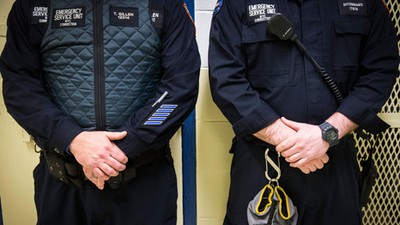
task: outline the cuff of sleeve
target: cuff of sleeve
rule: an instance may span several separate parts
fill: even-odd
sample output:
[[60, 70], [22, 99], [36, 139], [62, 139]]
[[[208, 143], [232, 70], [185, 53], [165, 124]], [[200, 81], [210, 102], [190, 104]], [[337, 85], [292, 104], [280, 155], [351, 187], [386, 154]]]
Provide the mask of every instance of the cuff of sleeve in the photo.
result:
[[47, 150], [53, 151], [59, 154], [63, 155], [67, 154], [67, 150], [69, 146], [72, 141], [77, 135], [83, 131], [83, 129], [78, 125], [74, 122], [69, 120], [64, 120], [64, 121], [54, 132], [50, 139], [49, 143], [47, 147]]
[[379, 117], [376, 112], [372, 110], [363, 102], [356, 98], [352, 96], [348, 96], [340, 105], [337, 111], [348, 117], [352, 121], [359, 125], [359, 127], [373, 134], [377, 134], [382, 132], [391, 127]]
[[116, 131], [126, 131], [128, 132], [125, 138], [121, 140], [115, 142], [115, 143], [125, 154], [128, 158], [133, 158], [148, 150], [153, 149], [154, 149], [154, 146], [152, 146], [141, 139], [133, 132], [125, 127], [121, 127]]
[[233, 129], [236, 135], [240, 136], [251, 135], [261, 130], [276, 120], [281, 117], [270, 107], [270, 106], [264, 103], [263, 103], [249, 114], [237, 122], [233, 125]]

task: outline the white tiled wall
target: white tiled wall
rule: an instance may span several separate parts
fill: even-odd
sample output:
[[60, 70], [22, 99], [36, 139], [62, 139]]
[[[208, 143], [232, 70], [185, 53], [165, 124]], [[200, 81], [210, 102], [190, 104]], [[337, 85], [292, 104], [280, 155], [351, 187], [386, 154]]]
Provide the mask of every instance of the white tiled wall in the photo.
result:
[[207, 53], [208, 51], [208, 42], [210, 26], [213, 10], [216, 3], [216, 0], [196, 0], [195, 3], [195, 21], [197, 29], [197, 37], [202, 63], [202, 67], [207, 67], [208, 65]]
[[195, 1], [195, 3], [196, 11], [203, 10], [213, 10], [214, 7], [216, 3], [216, 0], [199, 0]]

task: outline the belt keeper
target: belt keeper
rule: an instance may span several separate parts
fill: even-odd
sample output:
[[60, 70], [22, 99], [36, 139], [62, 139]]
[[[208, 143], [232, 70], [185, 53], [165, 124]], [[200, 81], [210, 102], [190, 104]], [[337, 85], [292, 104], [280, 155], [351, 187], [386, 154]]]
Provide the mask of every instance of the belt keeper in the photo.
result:
[[120, 172], [117, 176], [113, 177], [110, 177], [109, 181], [108, 179], [108, 183], [112, 189], [117, 189], [121, 186], [122, 180], [123, 182], [122, 172]]

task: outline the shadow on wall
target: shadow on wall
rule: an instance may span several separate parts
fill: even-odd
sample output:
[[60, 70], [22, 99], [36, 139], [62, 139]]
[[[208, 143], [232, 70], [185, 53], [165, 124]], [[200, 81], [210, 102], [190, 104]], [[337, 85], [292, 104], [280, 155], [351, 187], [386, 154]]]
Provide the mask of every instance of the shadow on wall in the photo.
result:
[[0, 225], [3, 225], [2, 212], [1, 201], [1, 197], [0, 199]]

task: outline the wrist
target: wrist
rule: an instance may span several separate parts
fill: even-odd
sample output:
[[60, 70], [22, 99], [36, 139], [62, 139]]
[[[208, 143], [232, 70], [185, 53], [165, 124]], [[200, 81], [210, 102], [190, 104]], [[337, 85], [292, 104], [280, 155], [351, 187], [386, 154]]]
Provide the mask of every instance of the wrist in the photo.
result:
[[339, 141], [339, 130], [328, 122], [326, 121], [319, 125], [319, 127], [321, 130], [322, 139], [328, 143], [330, 147], [335, 146]]
[[275, 146], [279, 145], [282, 141], [286, 140], [288, 137], [293, 136], [296, 132], [291, 128], [284, 124], [281, 119], [278, 119], [263, 129], [253, 135], [255, 136], [263, 141]]

